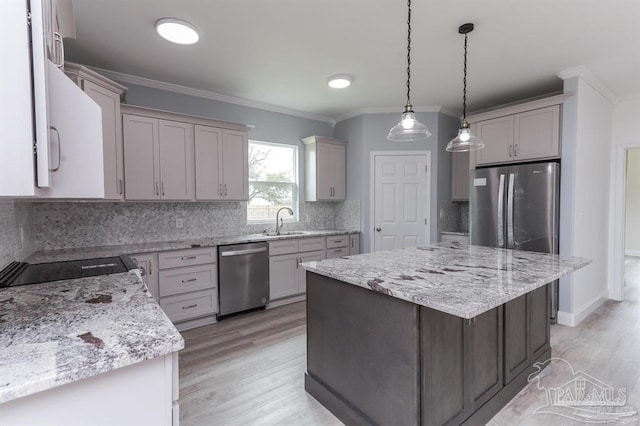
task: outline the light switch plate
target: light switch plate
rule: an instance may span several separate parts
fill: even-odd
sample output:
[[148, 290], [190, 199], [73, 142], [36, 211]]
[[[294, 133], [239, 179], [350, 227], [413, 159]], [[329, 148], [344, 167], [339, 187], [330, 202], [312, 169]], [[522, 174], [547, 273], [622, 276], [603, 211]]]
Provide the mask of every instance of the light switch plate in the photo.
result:
[[176, 228], [181, 229], [183, 228], [184, 223], [182, 218], [176, 218]]

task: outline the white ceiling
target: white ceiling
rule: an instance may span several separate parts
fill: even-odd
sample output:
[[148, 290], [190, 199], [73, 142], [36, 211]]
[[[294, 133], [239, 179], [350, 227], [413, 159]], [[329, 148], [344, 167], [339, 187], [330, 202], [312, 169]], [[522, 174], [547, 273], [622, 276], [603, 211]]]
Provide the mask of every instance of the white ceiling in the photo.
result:
[[[65, 43], [68, 58], [76, 62], [114, 71], [335, 118], [361, 108], [396, 107], [400, 111], [405, 103], [406, 55], [406, 1], [400, 0], [74, 0], [78, 38]], [[577, 66], [586, 66], [620, 98], [640, 92], [640, 0], [413, 0], [412, 83], [412, 101], [415, 106], [438, 106], [461, 109], [463, 36], [456, 33], [460, 23], [473, 22], [477, 26], [469, 37], [469, 110], [476, 110], [560, 90], [562, 84], [556, 73]], [[173, 45], [155, 34], [154, 22], [161, 17], [175, 17], [189, 21], [200, 29], [201, 41], [193, 46]], [[356, 79], [350, 88], [339, 91], [326, 86], [326, 77], [338, 73], [352, 74]]]

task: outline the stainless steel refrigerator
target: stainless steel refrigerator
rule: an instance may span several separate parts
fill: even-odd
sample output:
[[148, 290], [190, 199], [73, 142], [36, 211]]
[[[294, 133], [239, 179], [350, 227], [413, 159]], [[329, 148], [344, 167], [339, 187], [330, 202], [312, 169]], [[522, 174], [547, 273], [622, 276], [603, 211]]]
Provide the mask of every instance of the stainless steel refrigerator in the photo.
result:
[[[560, 164], [555, 162], [545, 162], [518, 165], [481, 168], [471, 171], [470, 202], [470, 243], [476, 245], [559, 254], [559, 194]], [[551, 322], [555, 323], [557, 319], [558, 301], [558, 280], [551, 285]]]

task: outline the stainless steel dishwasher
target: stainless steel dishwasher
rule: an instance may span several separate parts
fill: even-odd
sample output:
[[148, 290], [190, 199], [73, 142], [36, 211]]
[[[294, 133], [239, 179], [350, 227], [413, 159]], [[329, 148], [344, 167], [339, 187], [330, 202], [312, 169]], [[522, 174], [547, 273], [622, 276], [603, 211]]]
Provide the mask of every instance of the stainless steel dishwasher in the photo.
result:
[[218, 246], [219, 288], [219, 300], [220, 308], [219, 313], [220, 317], [239, 312], [265, 306], [269, 300], [269, 271], [268, 242], [252, 243], [222, 246]]

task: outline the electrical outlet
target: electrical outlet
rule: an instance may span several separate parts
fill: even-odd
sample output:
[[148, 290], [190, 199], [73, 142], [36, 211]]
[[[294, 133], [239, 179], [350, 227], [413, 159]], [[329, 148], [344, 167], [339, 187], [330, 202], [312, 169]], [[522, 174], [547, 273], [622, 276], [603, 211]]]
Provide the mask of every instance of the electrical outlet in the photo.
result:
[[440, 209], [439, 216], [441, 219], [444, 217], [444, 210], [442, 209]]
[[181, 229], [183, 228], [184, 222], [182, 218], [176, 218], [176, 228]]

